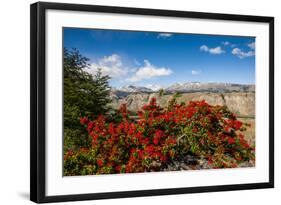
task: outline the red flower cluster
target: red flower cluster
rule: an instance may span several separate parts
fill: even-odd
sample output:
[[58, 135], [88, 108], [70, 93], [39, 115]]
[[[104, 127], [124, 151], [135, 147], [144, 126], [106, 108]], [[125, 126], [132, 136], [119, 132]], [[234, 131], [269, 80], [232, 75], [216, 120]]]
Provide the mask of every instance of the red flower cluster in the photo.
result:
[[[97, 173], [104, 173], [110, 170], [110, 173], [123, 172], [140, 172], [157, 170], [161, 164], [166, 162], [169, 159], [173, 158], [175, 152], [168, 152], [176, 147], [176, 138], [171, 131], [163, 129], [164, 127], [159, 125], [156, 120], [160, 121], [157, 117], [160, 113], [160, 107], [156, 105], [155, 99], [153, 99], [149, 105], [144, 106], [143, 110], [148, 113], [142, 114], [138, 122], [130, 122], [128, 116], [129, 115], [125, 104], [121, 105], [119, 111], [123, 118], [122, 122], [118, 124], [110, 123], [106, 123], [105, 117], [101, 115], [95, 121], [89, 121], [81, 117], [80, 123], [87, 126], [87, 130], [92, 139], [92, 147], [99, 151], [96, 157], [100, 160], [96, 161], [98, 168]], [[146, 114], [147, 114], [148, 118], [145, 118]], [[157, 166], [152, 162], [156, 162]], [[107, 165], [107, 169], [103, 168]]]
[[[115, 173], [134, 172], [157, 171], [161, 169], [167, 162], [185, 154], [189, 154], [198, 157], [204, 157], [214, 168], [225, 167], [235, 167], [237, 162], [253, 159], [253, 148], [249, 146], [241, 132], [243, 125], [225, 106], [212, 106], [203, 101], [192, 101], [187, 104], [175, 104], [168, 109], [161, 108], [156, 102], [156, 98], [152, 98], [148, 104], [143, 106], [142, 110], [138, 112], [139, 119], [136, 121], [130, 120], [129, 113], [125, 104], [121, 105], [119, 111], [122, 117], [122, 121], [118, 123], [108, 123], [103, 115], [99, 116], [96, 120], [91, 121], [86, 118], [80, 118], [81, 124], [85, 125], [88, 132], [92, 139], [91, 164], [91, 169], [96, 174]], [[65, 155], [65, 161], [69, 158], [73, 157], [73, 153]], [[234, 158], [226, 162], [227, 156]]]

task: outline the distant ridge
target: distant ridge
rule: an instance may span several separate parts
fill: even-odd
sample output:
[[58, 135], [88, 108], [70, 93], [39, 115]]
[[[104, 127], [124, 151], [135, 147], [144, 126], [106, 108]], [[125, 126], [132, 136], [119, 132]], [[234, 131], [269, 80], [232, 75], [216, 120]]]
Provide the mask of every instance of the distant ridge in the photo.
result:
[[240, 92], [254, 92], [255, 90], [255, 85], [248, 84], [250, 85], [245, 84], [227, 83], [217, 83], [213, 82], [209, 83], [191, 82], [186, 82], [188, 83], [180, 83], [174, 84], [166, 88], [165, 91], [172, 92], [200, 92], [204, 91], [213, 92], [231, 92], [235, 91]]
[[[247, 84], [227, 83], [220, 83], [212, 82], [208, 83], [192, 82], [188, 82], [184, 83], [177, 83], [162, 89], [166, 92], [169, 93], [181, 92], [179, 93], [200, 92], [255, 92], [255, 85], [251, 84]], [[120, 92], [124, 94], [127, 93], [152, 93], [157, 92], [162, 88], [158, 86], [157, 89], [153, 89], [143, 86], [127, 85], [129, 86], [125, 86], [118, 88], [113, 88], [112, 91], [115, 92]]]
[[153, 90], [149, 88], [140, 86], [128, 85], [129, 86], [124, 86], [120, 88], [117, 89], [117, 90], [125, 92], [133, 93], [138, 92], [153, 92]]

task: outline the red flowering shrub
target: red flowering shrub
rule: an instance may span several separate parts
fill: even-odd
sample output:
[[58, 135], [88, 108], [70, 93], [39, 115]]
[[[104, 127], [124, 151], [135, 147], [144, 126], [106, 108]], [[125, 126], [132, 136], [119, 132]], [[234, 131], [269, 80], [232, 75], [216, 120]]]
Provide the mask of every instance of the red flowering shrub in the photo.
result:
[[65, 154], [64, 165], [64, 175], [74, 175], [97, 174], [142, 172], [155, 171], [160, 171], [168, 162], [186, 155], [191, 155], [195, 157], [207, 159], [212, 168], [232, 167], [236, 167], [238, 163], [254, 159], [254, 148], [250, 147], [242, 134], [245, 129], [245, 125], [241, 122], [237, 120], [235, 115], [228, 110], [225, 106], [212, 106], [203, 101], [192, 101], [187, 104], [169, 104], [169, 108], [164, 109], [157, 105], [155, 98], [152, 98], [148, 105], [143, 106], [142, 110], [138, 112], [139, 119], [136, 121], [130, 119], [129, 114], [125, 105], [121, 105], [119, 112], [122, 116], [121, 122], [117, 123], [108, 123], [102, 114], [96, 120], [91, 121], [86, 118], [81, 118], [80, 123], [84, 125], [92, 139], [92, 149], [82, 149], [76, 152], [70, 151]]

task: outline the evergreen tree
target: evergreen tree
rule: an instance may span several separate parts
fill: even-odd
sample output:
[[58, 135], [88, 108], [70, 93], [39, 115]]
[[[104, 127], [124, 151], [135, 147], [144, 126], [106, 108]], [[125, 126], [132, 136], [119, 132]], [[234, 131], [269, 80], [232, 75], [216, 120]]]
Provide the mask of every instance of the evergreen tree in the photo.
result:
[[75, 149], [82, 146], [84, 147], [90, 145], [90, 141], [84, 128], [80, 123], [80, 118], [85, 116], [91, 119], [100, 114], [104, 114], [109, 111], [108, 103], [111, 103], [109, 96], [110, 88], [108, 84], [109, 76], [103, 75], [100, 68], [94, 76], [85, 71], [89, 68], [89, 59], [81, 55], [77, 49], [67, 50], [65, 47], [64, 52], [64, 65], [63, 63], [64, 71], [64, 141], [65, 149]]

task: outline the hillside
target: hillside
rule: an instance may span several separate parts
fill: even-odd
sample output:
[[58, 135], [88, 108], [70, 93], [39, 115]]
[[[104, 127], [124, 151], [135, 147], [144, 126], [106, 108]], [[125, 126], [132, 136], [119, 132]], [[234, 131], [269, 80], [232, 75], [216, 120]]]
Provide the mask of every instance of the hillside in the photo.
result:
[[[254, 117], [255, 113], [255, 92], [228, 92], [224, 93], [206, 92], [195, 92], [193, 93], [181, 93], [181, 95], [178, 99], [178, 102], [186, 102], [194, 100], [206, 100], [209, 104], [214, 105], [225, 105], [233, 112], [240, 116]], [[123, 95], [120, 95], [120, 92], [116, 94], [117, 93], [112, 92], [111, 97], [112, 101], [111, 106], [117, 109], [122, 103], [126, 103], [129, 110], [134, 111], [138, 110], [152, 98], [155, 97], [160, 105], [165, 107], [167, 105], [168, 101], [172, 99], [173, 94], [166, 94], [160, 97], [158, 93], [123, 93]]]
[[[239, 120], [250, 125], [244, 134], [246, 139], [250, 145], [255, 145], [255, 92], [228, 92], [224, 93], [208, 92], [195, 92], [193, 93], [181, 93], [181, 96], [176, 100], [179, 102], [186, 102], [198, 100], [204, 100], [211, 105], [226, 105], [231, 111], [237, 115]], [[121, 104], [126, 103], [129, 110], [135, 112], [141, 109], [143, 105], [147, 104], [153, 96], [157, 99], [157, 103], [162, 107], [165, 107], [172, 98], [174, 94], [166, 94], [160, 97], [158, 93], [129, 93], [123, 92], [122, 95], [111, 94], [112, 101], [111, 106], [117, 110]], [[117, 93], [120, 94], [120, 92]]]

